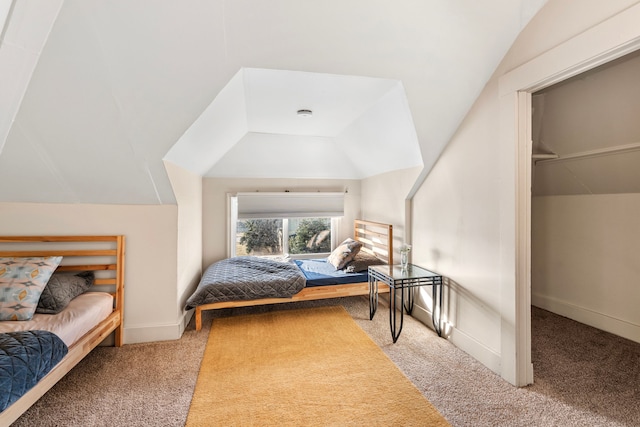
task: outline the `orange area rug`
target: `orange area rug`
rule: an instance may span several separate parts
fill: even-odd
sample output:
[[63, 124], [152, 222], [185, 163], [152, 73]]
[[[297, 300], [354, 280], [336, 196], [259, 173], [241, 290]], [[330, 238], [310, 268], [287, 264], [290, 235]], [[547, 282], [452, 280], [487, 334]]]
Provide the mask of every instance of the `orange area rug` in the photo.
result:
[[186, 425], [191, 426], [376, 426], [450, 426], [444, 418], [355, 322], [342, 306], [295, 310], [288, 310], [216, 319], [211, 329], [200, 370]]

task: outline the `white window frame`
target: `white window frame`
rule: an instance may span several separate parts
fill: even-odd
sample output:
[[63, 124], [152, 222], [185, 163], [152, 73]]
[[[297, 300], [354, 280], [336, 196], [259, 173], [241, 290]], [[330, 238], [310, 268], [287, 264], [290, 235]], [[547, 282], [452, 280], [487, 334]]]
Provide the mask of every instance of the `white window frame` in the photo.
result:
[[[227, 239], [227, 253], [228, 257], [232, 257], [236, 256], [236, 236], [238, 221], [238, 207], [236, 193], [227, 193], [228, 218]], [[328, 256], [330, 252], [323, 253], [303, 254], [289, 254], [289, 245], [288, 238], [283, 237], [283, 256], [292, 259], [299, 259], [320, 258]], [[337, 246], [337, 238], [339, 231], [340, 218], [336, 217], [331, 217], [331, 251]], [[283, 220], [283, 230], [288, 230], [288, 222], [289, 218], [277, 218]], [[317, 218], [314, 216], [306, 216], [303, 218]]]

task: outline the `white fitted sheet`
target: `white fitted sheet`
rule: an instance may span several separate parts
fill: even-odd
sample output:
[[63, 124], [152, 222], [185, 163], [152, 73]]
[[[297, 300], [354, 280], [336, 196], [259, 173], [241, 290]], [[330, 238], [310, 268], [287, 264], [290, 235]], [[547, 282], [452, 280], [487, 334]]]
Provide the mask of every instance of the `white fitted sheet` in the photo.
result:
[[86, 292], [73, 299], [64, 310], [57, 314], [35, 314], [30, 321], [0, 321], [0, 333], [16, 331], [35, 330], [46, 330], [54, 333], [60, 337], [69, 347], [113, 312], [113, 296], [105, 292]]

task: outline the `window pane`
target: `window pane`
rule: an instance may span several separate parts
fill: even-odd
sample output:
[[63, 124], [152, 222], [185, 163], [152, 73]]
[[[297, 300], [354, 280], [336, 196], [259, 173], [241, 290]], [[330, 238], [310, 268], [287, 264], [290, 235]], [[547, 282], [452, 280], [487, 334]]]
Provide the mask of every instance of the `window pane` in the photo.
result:
[[302, 219], [289, 219], [288, 235], [289, 251], [290, 254], [318, 253], [327, 253], [331, 252], [331, 218], [304, 218]]
[[272, 255], [282, 255], [282, 247], [283, 223], [282, 219], [247, 219], [247, 220], [237, 220], [236, 241], [236, 256], [247, 255], [257, 256]]

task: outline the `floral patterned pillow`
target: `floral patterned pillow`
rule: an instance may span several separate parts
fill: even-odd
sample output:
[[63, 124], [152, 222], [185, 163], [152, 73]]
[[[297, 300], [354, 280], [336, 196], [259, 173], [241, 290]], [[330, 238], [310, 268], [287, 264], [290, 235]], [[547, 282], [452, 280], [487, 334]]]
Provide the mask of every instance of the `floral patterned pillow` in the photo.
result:
[[5, 258], [0, 258], [0, 320], [30, 320], [33, 316], [42, 292], [49, 279], [62, 260], [61, 256], [45, 257], [21, 258], [17, 257]]
[[341, 269], [356, 256], [363, 244], [350, 238], [349, 238], [344, 241], [331, 253], [327, 259], [327, 261], [333, 265], [337, 270]]

